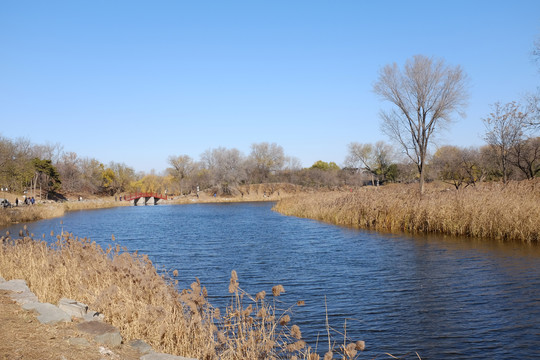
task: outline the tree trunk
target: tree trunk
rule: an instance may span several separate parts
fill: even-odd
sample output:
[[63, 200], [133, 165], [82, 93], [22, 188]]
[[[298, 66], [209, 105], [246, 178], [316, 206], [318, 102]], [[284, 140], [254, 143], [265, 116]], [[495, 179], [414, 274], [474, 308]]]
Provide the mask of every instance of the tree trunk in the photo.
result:
[[508, 176], [507, 171], [508, 173], [507, 167], [507, 163], [505, 158], [503, 156], [502, 162], [503, 178], [503, 182], [505, 185], [508, 181]]
[[34, 197], [35, 199], [35, 194], [37, 183], [39, 177], [39, 173], [35, 175], [34, 174], [33, 183], [33, 193], [32, 197]]
[[420, 195], [423, 195], [424, 193], [424, 181], [425, 169], [424, 164], [422, 161], [420, 167], [420, 172], [419, 187]]

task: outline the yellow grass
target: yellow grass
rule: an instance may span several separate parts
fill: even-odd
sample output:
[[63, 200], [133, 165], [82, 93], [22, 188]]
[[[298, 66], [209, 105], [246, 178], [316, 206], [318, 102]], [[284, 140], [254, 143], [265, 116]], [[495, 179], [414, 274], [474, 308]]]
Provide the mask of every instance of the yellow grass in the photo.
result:
[[130, 202], [116, 202], [111, 198], [100, 198], [91, 200], [79, 201], [37, 203], [33, 205], [21, 205], [17, 207], [7, 208], [4, 209], [0, 208], [0, 227], [15, 223], [29, 222], [34, 221], [51, 218], [63, 216], [66, 211], [86, 210], [106, 208], [121, 206], [126, 206], [130, 205]]
[[254, 202], [275, 201], [304, 192], [308, 191], [308, 189], [298, 185], [283, 183], [269, 183], [267, 184], [258, 184], [240, 185], [232, 189], [230, 194], [227, 195], [221, 194], [215, 197], [213, 196], [212, 192], [200, 192], [199, 197], [194, 193], [187, 195], [169, 197], [168, 203], [177, 204], [206, 203]]
[[5, 226], [14, 223], [27, 222], [62, 216], [64, 214], [65, 210], [63, 206], [58, 204], [48, 204], [46, 205], [37, 205], [12, 208], [0, 209], [0, 226]]
[[[197, 279], [190, 288], [178, 291], [176, 282], [167, 274], [160, 274], [146, 255], [130, 253], [118, 246], [104, 250], [97, 244], [86, 239], [78, 239], [69, 234], [57, 235], [54, 244], [34, 240], [24, 234], [17, 240], [8, 234], [0, 238], [0, 275], [7, 280], [19, 278], [26, 280], [30, 288], [42, 302], [57, 303], [60, 298], [67, 297], [86, 303], [93, 309], [105, 314], [106, 321], [119, 328], [125, 340], [143, 339], [158, 351], [200, 359], [320, 359], [318, 355], [302, 340], [300, 327], [290, 324], [291, 307], [282, 309], [278, 297], [286, 290], [280, 284], [269, 290], [269, 295], [263, 290], [254, 297], [242, 290], [236, 272], [232, 272], [229, 287], [231, 302], [223, 313], [209, 304], [206, 297], [206, 290]], [[334, 350], [341, 354], [343, 359], [356, 359], [358, 354], [352, 342], [345, 338], [343, 345]]]
[[519, 182], [512, 182], [506, 185], [499, 183], [487, 183], [458, 190], [449, 189], [437, 184], [429, 184], [423, 197], [418, 194], [416, 185], [404, 185], [398, 184], [378, 187], [366, 187], [350, 192], [346, 191], [307, 195], [303, 194], [281, 200], [273, 209], [286, 215], [316, 219], [335, 224], [391, 232], [401, 231], [413, 233], [434, 233], [532, 243], [540, 241], [540, 179]]

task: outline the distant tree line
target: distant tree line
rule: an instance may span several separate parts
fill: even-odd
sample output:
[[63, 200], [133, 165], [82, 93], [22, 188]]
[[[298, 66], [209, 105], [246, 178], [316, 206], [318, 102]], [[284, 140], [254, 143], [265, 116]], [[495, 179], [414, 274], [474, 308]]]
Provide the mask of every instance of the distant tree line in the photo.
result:
[[[389, 144], [382, 141], [372, 144], [350, 143], [342, 168], [335, 162], [318, 161], [304, 169], [297, 158], [286, 156], [282, 147], [274, 143], [257, 143], [252, 145], [250, 154], [246, 155], [237, 149], [219, 147], [206, 150], [197, 161], [186, 155], [171, 155], [168, 159], [169, 168], [161, 173], [141, 173], [122, 163], [112, 162], [106, 165], [93, 158], [83, 158], [72, 152], [63, 152], [61, 145], [34, 145], [24, 139], [12, 140], [0, 136], [0, 186], [15, 192], [41, 195], [45, 198], [68, 194], [118, 195], [128, 192], [166, 192], [171, 195], [194, 194], [198, 191], [228, 195], [240, 194], [239, 185], [267, 183], [290, 183], [306, 187], [331, 189], [369, 185], [381, 185], [393, 182], [413, 183], [419, 181], [417, 165]], [[441, 180], [459, 189], [485, 181], [503, 181], [529, 179], [540, 176], [540, 137], [534, 136], [526, 116], [518, 111], [519, 107], [515, 102], [506, 105], [494, 104], [494, 111], [484, 120], [487, 127], [485, 137], [487, 144], [481, 147], [462, 147], [447, 145], [439, 148], [426, 160], [425, 181]], [[514, 134], [500, 134], [513, 128]], [[505, 123], [515, 122], [515, 128]]]
[[112, 194], [126, 190], [131, 183], [136, 177], [134, 170], [126, 165], [113, 162], [106, 166], [94, 158], [81, 158], [76, 153], [63, 151], [63, 147], [59, 144], [36, 145], [25, 139], [19, 139], [13, 140], [0, 136], [0, 184], [2, 188], [21, 193], [25, 192], [33, 196], [37, 195], [47, 198], [51, 196], [57, 196], [61, 193]]

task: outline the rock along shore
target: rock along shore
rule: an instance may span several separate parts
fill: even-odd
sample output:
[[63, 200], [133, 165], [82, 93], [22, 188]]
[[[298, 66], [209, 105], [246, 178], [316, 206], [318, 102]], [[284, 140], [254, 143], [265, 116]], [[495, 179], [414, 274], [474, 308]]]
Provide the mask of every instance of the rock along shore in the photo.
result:
[[[125, 343], [118, 329], [103, 321], [103, 314], [90, 310], [87, 305], [70, 299], [61, 299], [57, 305], [39, 302], [38, 298], [28, 287], [25, 280], [13, 280], [7, 281], [0, 276], [0, 290], [5, 290], [10, 298], [27, 311], [34, 311], [37, 315], [37, 320], [42, 324], [53, 325], [61, 323], [75, 323], [73, 335], [67, 339], [68, 346], [88, 348], [88, 352], [93, 350], [91, 342], [100, 345], [99, 350], [101, 358], [115, 359], [120, 358], [114, 352], [124, 347], [136, 352], [140, 360], [197, 360], [195, 359], [155, 352], [149, 345], [142, 340], [133, 340]], [[12, 358], [15, 354], [0, 354], [0, 358]], [[26, 346], [34, 346], [29, 342]], [[67, 359], [63, 355], [61, 359]]]

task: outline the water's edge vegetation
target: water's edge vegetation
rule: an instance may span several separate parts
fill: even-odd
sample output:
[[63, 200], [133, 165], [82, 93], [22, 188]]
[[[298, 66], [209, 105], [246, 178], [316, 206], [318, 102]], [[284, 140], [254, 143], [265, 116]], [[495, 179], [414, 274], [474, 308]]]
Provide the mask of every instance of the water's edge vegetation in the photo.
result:
[[[176, 204], [255, 201], [272, 201], [277, 202], [273, 209], [285, 215], [308, 218], [335, 224], [385, 232], [430, 233], [508, 241], [518, 241], [528, 243], [538, 243], [540, 238], [540, 178], [506, 183], [489, 182], [458, 189], [450, 188], [444, 183], [429, 183], [424, 194], [420, 195], [415, 184], [393, 184], [377, 187], [372, 186], [347, 188], [339, 190], [330, 190], [326, 189], [312, 190], [285, 184], [250, 186], [240, 195], [225, 197], [214, 197], [205, 195], [198, 198], [193, 196], [179, 197], [170, 203]], [[15, 223], [29, 222], [62, 216], [68, 211], [96, 209], [130, 205], [129, 202], [114, 201], [114, 198], [100, 198], [88, 201], [73, 201], [61, 203], [52, 203], [8, 209], [0, 209], [0, 227]]]
[[538, 243], [540, 239], [540, 179], [535, 179], [517, 182], [501, 183], [485, 183], [457, 190], [430, 183], [423, 195], [418, 194], [414, 185], [394, 184], [378, 187], [365, 187], [350, 191], [332, 192], [317, 195], [301, 194], [284, 199], [277, 203], [273, 209], [285, 215], [314, 219], [334, 224], [388, 232], [432, 233], [507, 241], [517, 241], [527, 243]]
[[22, 206], [4, 209], [0, 209], [0, 227], [7, 226], [11, 224], [31, 222], [35, 221], [63, 216], [67, 211], [87, 210], [108, 208], [112, 207], [129, 205], [128, 203], [114, 202], [114, 200], [106, 199], [95, 199], [97, 200], [79, 202], [75, 201], [61, 203], [49, 202], [51, 203]]
[[11, 237], [9, 233], [0, 238], [0, 275], [7, 280], [23, 278], [42, 302], [57, 303], [61, 297], [76, 299], [105, 314], [106, 320], [119, 329], [125, 339], [143, 339], [158, 351], [201, 359], [319, 359], [317, 352], [325, 353], [324, 360], [338, 354], [344, 359], [356, 359], [365, 346], [363, 341], [354, 341], [345, 337], [339, 340], [330, 337], [330, 329], [320, 329], [328, 334], [328, 343], [315, 350], [302, 341], [301, 328], [291, 323], [291, 316], [295, 306], [303, 306], [302, 302], [290, 305], [282, 303], [278, 298], [285, 290], [281, 284], [253, 296], [242, 290], [236, 271], [232, 270], [229, 287], [230, 303], [223, 312], [208, 303], [206, 290], [197, 279], [188, 289], [179, 290], [173, 277], [178, 275], [175, 270], [171, 274], [158, 272], [147, 256], [136, 253], [129, 253], [127, 249], [116, 246], [105, 249], [87, 239], [76, 238], [70, 234], [57, 235], [54, 243], [36, 240], [21, 232], [18, 237]]

